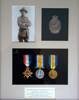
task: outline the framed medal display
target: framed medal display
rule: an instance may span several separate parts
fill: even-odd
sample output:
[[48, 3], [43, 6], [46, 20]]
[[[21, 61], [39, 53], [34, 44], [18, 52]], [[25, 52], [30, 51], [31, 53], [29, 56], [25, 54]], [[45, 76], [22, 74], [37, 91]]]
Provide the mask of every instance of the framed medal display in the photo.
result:
[[43, 85], [50, 84], [48, 85], [57, 84], [63, 84], [67, 85], [68, 83], [68, 49], [35, 49], [37, 48], [29, 49], [19, 49], [15, 48], [12, 50], [12, 54], [13, 58], [12, 57], [13, 65], [12, 63], [13, 67], [13, 78], [12, 83], [15, 84], [24, 84], [29, 85], [27, 84], [32, 85], [32, 84], [39, 85], [37, 84]]
[[3, 99], [12, 100], [12, 99], [17, 100], [24, 99], [28, 100], [34, 99], [39, 100], [43, 99], [47, 100], [54, 100], [52, 99], [63, 100], [67, 99], [70, 100], [79, 100], [79, 94], [78, 96], [79, 86], [79, 57], [79, 38], [78, 40], [79, 34], [79, 0], [0, 0], [0, 91], [0, 100], [5, 100]]
[[42, 36], [41, 37], [43, 41], [67, 41], [68, 39], [68, 17], [69, 13], [68, 15], [69, 11], [68, 8], [42, 8]]

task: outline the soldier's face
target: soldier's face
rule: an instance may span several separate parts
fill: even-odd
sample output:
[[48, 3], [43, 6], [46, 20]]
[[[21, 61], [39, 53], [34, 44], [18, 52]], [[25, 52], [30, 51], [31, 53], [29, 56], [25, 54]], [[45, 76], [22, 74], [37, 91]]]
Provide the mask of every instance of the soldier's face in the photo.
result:
[[21, 13], [22, 16], [26, 16], [26, 14], [23, 10]]

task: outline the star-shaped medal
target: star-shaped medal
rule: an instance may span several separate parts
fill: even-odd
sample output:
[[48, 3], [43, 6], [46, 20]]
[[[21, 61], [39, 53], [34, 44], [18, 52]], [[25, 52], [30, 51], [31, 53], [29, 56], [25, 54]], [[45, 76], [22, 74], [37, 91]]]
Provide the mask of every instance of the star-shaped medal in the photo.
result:
[[28, 66], [23, 73], [24, 77], [25, 78], [29, 79], [29, 77], [32, 77], [32, 73], [33, 74], [29, 68]]

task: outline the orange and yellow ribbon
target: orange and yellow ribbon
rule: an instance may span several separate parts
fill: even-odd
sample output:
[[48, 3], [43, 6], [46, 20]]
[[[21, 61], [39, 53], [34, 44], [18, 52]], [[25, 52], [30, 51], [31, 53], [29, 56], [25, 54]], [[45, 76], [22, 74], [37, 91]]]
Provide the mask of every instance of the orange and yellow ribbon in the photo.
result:
[[36, 68], [39, 68], [40, 69], [44, 67], [44, 56], [40, 54], [36, 56]]

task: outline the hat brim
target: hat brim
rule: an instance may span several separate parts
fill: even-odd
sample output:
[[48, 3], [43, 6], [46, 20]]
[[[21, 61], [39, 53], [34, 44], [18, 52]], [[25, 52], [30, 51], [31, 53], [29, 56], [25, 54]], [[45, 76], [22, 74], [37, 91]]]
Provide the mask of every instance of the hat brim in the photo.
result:
[[27, 13], [29, 11], [22, 9], [21, 8], [20, 12], [24, 12]]

